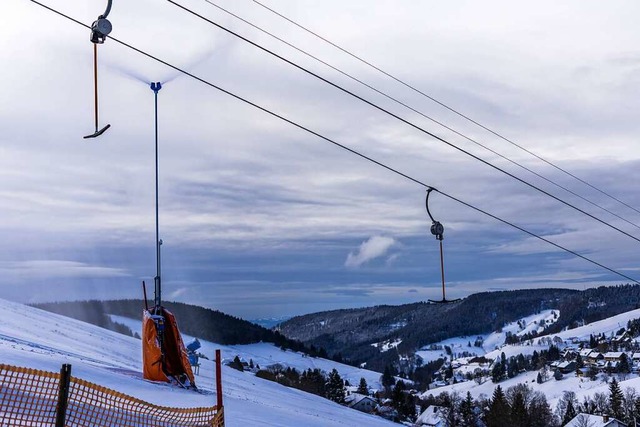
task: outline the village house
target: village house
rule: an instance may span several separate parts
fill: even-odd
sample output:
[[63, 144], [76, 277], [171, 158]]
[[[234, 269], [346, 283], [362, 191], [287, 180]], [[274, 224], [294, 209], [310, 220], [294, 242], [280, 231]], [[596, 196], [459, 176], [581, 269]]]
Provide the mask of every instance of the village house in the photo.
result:
[[619, 362], [621, 359], [623, 352], [608, 352], [603, 355], [604, 360], [607, 362]]
[[586, 361], [585, 359], [585, 363], [594, 364], [598, 364], [598, 362], [602, 361], [604, 358], [603, 354], [600, 353], [596, 351], [591, 351], [588, 357]]
[[580, 413], [563, 427], [581, 427], [585, 426], [594, 427], [628, 427], [627, 424], [623, 423], [620, 421], [607, 415], [595, 415]]
[[587, 361], [592, 352], [594, 352], [595, 351], [589, 348], [584, 348], [579, 351], [579, 354], [583, 361]]
[[576, 371], [577, 366], [575, 361], [566, 361], [562, 362], [557, 365], [557, 369], [562, 373], [564, 374], [568, 374]]
[[415, 424], [414, 422], [414, 427], [444, 427], [447, 425], [444, 413], [444, 408], [439, 406], [431, 405], [417, 418]]
[[371, 413], [376, 409], [377, 403], [374, 399], [368, 396], [356, 393], [351, 393], [350, 395], [346, 396], [345, 401], [348, 407], [360, 411], [360, 412]]

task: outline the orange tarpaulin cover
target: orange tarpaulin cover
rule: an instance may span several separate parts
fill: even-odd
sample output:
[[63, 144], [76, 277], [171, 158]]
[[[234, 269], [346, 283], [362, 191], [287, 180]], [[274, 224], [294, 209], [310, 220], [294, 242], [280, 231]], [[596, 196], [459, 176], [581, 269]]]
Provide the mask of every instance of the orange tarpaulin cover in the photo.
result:
[[150, 312], [145, 309], [143, 313], [142, 338], [143, 362], [143, 377], [148, 380], [170, 382], [169, 377], [179, 378], [184, 375], [188, 378], [190, 385], [195, 386], [194, 376], [188, 358], [187, 352], [179, 331], [175, 317], [172, 313], [162, 307], [157, 314], [162, 316], [164, 320], [164, 329], [162, 345], [164, 352], [164, 361], [163, 361], [156, 323]]

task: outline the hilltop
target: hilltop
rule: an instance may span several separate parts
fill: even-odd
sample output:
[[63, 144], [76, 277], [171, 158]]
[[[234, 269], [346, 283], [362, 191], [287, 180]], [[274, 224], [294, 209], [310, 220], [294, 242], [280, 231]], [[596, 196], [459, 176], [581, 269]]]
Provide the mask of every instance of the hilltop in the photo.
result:
[[[582, 291], [563, 289], [542, 289], [475, 293], [458, 302], [449, 304], [432, 304], [424, 302], [395, 306], [379, 306], [357, 309], [327, 311], [295, 317], [279, 325], [276, 329], [289, 338], [326, 349], [329, 354], [354, 364], [366, 363], [369, 368], [380, 371], [390, 365], [400, 369], [399, 362], [402, 358], [412, 357], [418, 350], [430, 344], [456, 337], [488, 334], [520, 319], [552, 308], [558, 310], [559, 318], [542, 331], [529, 331], [531, 336], [543, 333], [549, 333], [595, 321], [637, 308], [640, 301], [640, 285], [622, 285], [610, 287], [601, 287]], [[390, 343], [396, 351], [386, 351]]]

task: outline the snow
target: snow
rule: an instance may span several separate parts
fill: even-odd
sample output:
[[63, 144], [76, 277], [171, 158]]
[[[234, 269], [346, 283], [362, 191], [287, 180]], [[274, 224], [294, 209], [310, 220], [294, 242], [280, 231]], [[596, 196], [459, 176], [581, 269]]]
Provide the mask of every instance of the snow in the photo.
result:
[[393, 340], [390, 340], [378, 343], [374, 343], [370, 345], [377, 348], [379, 348], [380, 352], [385, 352], [390, 350], [391, 349], [395, 348], [402, 343], [402, 339], [397, 339]]
[[[141, 342], [137, 339], [99, 328], [89, 324], [12, 302], [0, 300], [0, 311], [4, 314], [0, 320], [0, 363], [58, 372], [63, 363], [72, 363], [72, 375], [119, 391], [158, 405], [181, 407], [212, 406], [216, 403], [213, 360], [201, 360], [200, 375], [196, 377], [197, 386], [206, 393], [202, 394], [162, 384], [142, 380]], [[222, 374], [226, 422], [226, 426], [307, 426], [311, 427], [334, 426], [389, 426], [394, 424], [381, 418], [365, 414], [339, 405], [323, 398], [258, 378], [248, 372], [242, 372], [223, 366]], [[303, 357], [290, 352], [284, 352], [267, 344], [224, 347], [201, 340], [203, 352], [212, 355], [215, 348], [221, 348], [226, 358], [239, 350], [246, 350], [244, 358], [267, 359], [281, 353], [284, 360], [300, 362]], [[339, 368], [334, 362], [306, 358], [321, 369]], [[350, 371], [344, 370], [359, 380], [361, 370], [354, 368]]]
[[[531, 354], [535, 350], [540, 350], [540, 348], [548, 348], [548, 346], [538, 347], [539, 348], [530, 347], [523, 349], [513, 349], [514, 353], [510, 354], [511, 348], [505, 349], [504, 343], [508, 332], [520, 336], [533, 331], [537, 332], [542, 330], [545, 325], [549, 325], [555, 322], [559, 317], [559, 311], [550, 309], [523, 318], [518, 322], [512, 322], [503, 327], [501, 331], [488, 334], [458, 337], [448, 339], [425, 347], [416, 353], [427, 363], [442, 358], [449, 360], [450, 358], [445, 351], [445, 346], [450, 347], [453, 354], [459, 354], [463, 352], [467, 352], [474, 356], [486, 356], [488, 358], [496, 358], [496, 349], [498, 357], [503, 350], [507, 357], [521, 353], [526, 354]], [[482, 347], [477, 347], [473, 345], [477, 338], [481, 338], [483, 342]]]
[[[424, 396], [431, 394], [436, 395], [444, 391], [449, 392], [456, 392], [464, 396], [468, 390], [475, 399], [483, 394], [490, 398], [498, 384], [505, 390], [510, 387], [522, 383], [528, 384], [532, 389], [540, 391], [546, 395], [552, 409], [554, 410], [565, 389], [574, 391], [579, 401], [588, 396], [593, 396], [596, 392], [609, 394], [609, 385], [601, 379], [592, 381], [587, 378], [580, 378], [572, 374], [567, 374], [560, 380], [556, 380], [549, 374], [550, 379], [542, 384], [536, 383], [537, 371], [523, 373], [513, 378], [504, 380], [497, 384], [488, 379], [480, 385], [473, 381], [467, 381], [427, 391]], [[626, 326], [629, 320], [640, 318], [640, 308], [573, 329], [563, 331], [559, 333], [537, 338], [531, 343], [512, 345], [503, 345], [496, 349], [487, 352], [485, 356], [491, 360], [498, 358], [503, 351], [507, 358], [519, 354], [530, 355], [535, 350], [549, 349], [549, 344], [540, 344], [540, 340], [547, 341], [556, 337], [562, 339], [566, 343], [559, 345], [561, 349], [567, 346], [567, 341], [573, 338], [588, 341], [590, 335], [603, 333], [608, 336], [615, 334], [619, 329]], [[454, 353], [465, 349], [482, 351], [478, 347], [467, 347], [468, 340], [473, 343], [474, 337], [459, 337], [443, 341], [437, 345], [450, 345]], [[630, 374], [626, 380], [619, 381], [622, 391], [628, 387], [640, 390], [640, 378]], [[536, 322], [552, 320], [553, 316], [549, 317], [550, 309], [547, 314], [543, 313], [525, 318], [527, 325]], [[455, 371], [463, 373], [469, 370], [473, 370], [478, 365], [470, 364]], [[500, 341], [489, 337], [485, 344], [484, 348], [488, 349], [495, 342]], [[517, 323], [504, 327], [502, 333], [509, 331], [513, 332], [513, 327], [519, 328]], [[528, 326], [516, 332], [522, 334], [526, 333]], [[420, 355], [436, 352], [420, 351]], [[488, 334], [487, 337], [495, 336], [499, 333]], [[463, 358], [458, 360], [463, 363], [467, 359]]]
[[[221, 349], [223, 359], [232, 360], [236, 355], [247, 362], [251, 360], [262, 368], [277, 364], [287, 367], [295, 368], [299, 371], [310, 369], [319, 369], [328, 373], [333, 369], [337, 369], [341, 377], [355, 385], [359, 384], [361, 378], [365, 378], [369, 387], [376, 389], [382, 389], [380, 382], [381, 374], [376, 372], [347, 365], [321, 358], [313, 358], [301, 353], [288, 350], [284, 351], [270, 343], [259, 343], [244, 345], [234, 345], [228, 346], [211, 343], [198, 338], [202, 346], [198, 351], [213, 358], [215, 349]], [[113, 321], [126, 325], [133, 331], [141, 335], [141, 321], [120, 316], [110, 315]], [[184, 343], [190, 342], [194, 337], [183, 334]]]

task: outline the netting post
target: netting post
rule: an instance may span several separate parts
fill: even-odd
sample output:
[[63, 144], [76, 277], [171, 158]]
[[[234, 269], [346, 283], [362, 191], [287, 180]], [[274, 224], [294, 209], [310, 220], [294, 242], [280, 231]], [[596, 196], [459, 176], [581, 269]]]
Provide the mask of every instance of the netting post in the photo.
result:
[[60, 372], [59, 389], [58, 400], [56, 408], [56, 427], [65, 427], [65, 419], [67, 407], [69, 390], [70, 385], [71, 371], [71, 364], [63, 364]]
[[216, 371], [216, 385], [217, 403], [217, 407], [220, 411], [223, 407], [222, 389], [221, 366], [222, 362], [221, 357], [221, 351], [217, 348], [216, 353], [215, 363]]

